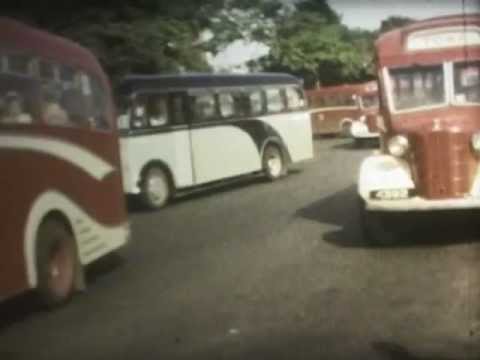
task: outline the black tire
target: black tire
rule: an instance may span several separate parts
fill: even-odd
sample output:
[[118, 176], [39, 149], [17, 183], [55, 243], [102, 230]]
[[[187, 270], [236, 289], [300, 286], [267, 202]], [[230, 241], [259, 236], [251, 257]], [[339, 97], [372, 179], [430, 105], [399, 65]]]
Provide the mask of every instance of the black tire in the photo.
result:
[[157, 166], [152, 166], [147, 169], [143, 175], [141, 183], [141, 191], [140, 198], [143, 206], [151, 210], [157, 210], [164, 207], [170, 199], [171, 195], [171, 187], [168, 175], [166, 173], [163, 169]]
[[387, 225], [393, 225], [387, 221], [388, 214], [376, 211], [370, 211], [366, 209], [365, 202], [362, 198], [359, 197], [359, 205], [362, 234], [364, 242], [370, 245], [377, 246], [387, 246], [397, 244], [398, 239], [394, 229]]
[[351, 136], [351, 130], [352, 122], [348, 120], [341, 125], [340, 135], [344, 138], [350, 138]]
[[356, 138], [354, 139], [355, 147], [361, 149], [365, 148], [367, 144], [367, 140], [360, 138]]
[[263, 152], [262, 161], [262, 167], [266, 177], [271, 181], [274, 181], [280, 178], [286, 174], [286, 169], [283, 155], [281, 149], [275, 145], [270, 144], [265, 147]]
[[75, 240], [69, 229], [65, 223], [59, 219], [51, 217], [44, 220], [38, 229], [36, 243], [36, 266], [38, 278], [38, 283], [36, 291], [41, 305], [50, 308], [55, 308], [69, 301], [73, 294], [75, 289], [75, 283], [78, 260]]

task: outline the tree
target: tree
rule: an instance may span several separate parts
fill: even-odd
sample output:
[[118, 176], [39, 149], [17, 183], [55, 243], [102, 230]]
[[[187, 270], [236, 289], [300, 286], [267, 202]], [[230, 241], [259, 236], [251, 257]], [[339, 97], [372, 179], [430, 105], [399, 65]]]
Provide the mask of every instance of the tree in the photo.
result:
[[379, 33], [382, 33], [387, 32], [396, 28], [404, 26], [414, 22], [414, 20], [408, 17], [396, 16], [391, 16], [381, 22], [381, 27], [380, 25]]
[[113, 78], [117, 79], [129, 72], [146, 73], [171, 72], [185, 70], [209, 70], [199, 38], [200, 34], [209, 24], [210, 16], [221, 8], [224, 0], [198, 0], [194, 2], [187, 0], [176, 0], [172, 2], [157, 0], [106, 0], [101, 2], [88, 0], [82, 2], [63, 0], [50, 0], [48, 6], [40, 2], [25, 5], [23, 0], [2, 0], [2, 14], [16, 18], [36, 26], [56, 33], [72, 39], [92, 50]]
[[250, 62], [250, 68], [272, 71], [284, 71], [293, 73], [304, 78], [306, 86], [310, 87], [318, 83], [325, 85], [347, 82], [361, 81], [369, 77], [371, 69], [371, 59], [372, 37], [370, 33], [364, 32], [351, 32], [341, 24], [339, 16], [331, 9], [326, 1], [320, 0], [308, 0], [297, 3], [293, 11], [284, 11], [274, 18], [275, 27], [271, 37], [266, 42], [270, 47], [270, 53], [257, 61]]

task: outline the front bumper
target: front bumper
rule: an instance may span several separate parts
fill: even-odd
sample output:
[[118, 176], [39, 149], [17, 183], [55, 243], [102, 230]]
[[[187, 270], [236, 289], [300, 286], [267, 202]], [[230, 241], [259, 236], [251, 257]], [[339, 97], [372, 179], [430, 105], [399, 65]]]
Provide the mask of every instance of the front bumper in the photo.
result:
[[400, 200], [387, 200], [365, 199], [366, 207], [367, 210], [376, 211], [393, 211], [391, 212], [422, 211], [448, 210], [457, 209], [471, 209], [480, 208], [480, 197], [475, 197], [471, 196], [462, 198], [435, 200], [429, 200], [418, 196]]
[[355, 139], [367, 139], [378, 138], [380, 133], [376, 132], [371, 132], [366, 124], [360, 121], [354, 121], [350, 129], [351, 136]]

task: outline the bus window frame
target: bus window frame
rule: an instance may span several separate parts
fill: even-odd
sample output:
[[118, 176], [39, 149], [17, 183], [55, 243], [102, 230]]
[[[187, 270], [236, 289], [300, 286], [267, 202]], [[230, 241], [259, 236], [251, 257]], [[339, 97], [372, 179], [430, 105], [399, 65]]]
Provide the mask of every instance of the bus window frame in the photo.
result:
[[[75, 67], [61, 63], [47, 56], [41, 56], [27, 51], [13, 50], [9, 48], [2, 48], [0, 58], [0, 75], [3, 74], [17, 76], [36, 82], [41, 86], [48, 82], [56, 83], [63, 88], [63, 82], [60, 69], [62, 66], [70, 69], [74, 71], [74, 76], [80, 75], [88, 78], [90, 86], [90, 91], [94, 91], [90, 83], [96, 82], [103, 93], [105, 100], [103, 111], [103, 116], [105, 121], [106, 127], [94, 126], [81, 126], [72, 121], [68, 124], [61, 125], [51, 124], [44, 120], [44, 116], [40, 114], [36, 116], [31, 124], [1, 124], [2, 127], [7, 127], [11, 125], [29, 126], [36, 125], [55, 128], [64, 128], [68, 129], [73, 128], [79, 130], [84, 130], [112, 134], [117, 126], [111, 122], [108, 115], [111, 111], [111, 102], [109, 89], [105, 87], [103, 82], [92, 73], [80, 66]], [[12, 70], [10, 64], [10, 56], [25, 56], [29, 59], [27, 69], [27, 73], [24, 73]], [[52, 68], [52, 78], [42, 77], [40, 73], [40, 63], [49, 64]], [[41, 95], [43, 98], [43, 91]], [[95, 96], [91, 94], [92, 98]]]
[[[245, 89], [248, 99], [249, 109], [249, 113], [248, 117], [252, 117], [263, 116], [267, 114], [268, 114], [267, 109], [267, 103], [266, 94], [263, 87], [257, 86], [253, 87], [250, 87]], [[260, 95], [261, 99], [261, 111], [257, 113], [252, 112], [252, 107], [251, 96], [254, 92]]]
[[[217, 112], [219, 119], [220, 120], [227, 121], [235, 119], [242, 118], [236, 113], [235, 104], [235, 100], [233, 95], [234, 91], [234, 89], [220, 89], [222, 90], [217, 90], [215, 93], [215, 98], [217, 105]], [[224, 116], [222, 113], [220, 98], [223, 95], [227, 95], [231, 97], [233, 101], [232, 106], [233, 106], [233, 110], [232, 114], [228, 116]], [[241, 90], [237, 90], [236, 93], [240, 93], [243, 91]]]
[[[299, 86], [295, 86], [291, 85], [293, 86], [285, 86], [284, 89], [284, 94], [286, 105], [286, 112], [291, 112], [304, 111], [306, 108], [306, 102], [307, 102], [305, 94]], [[288, 96], [287, 94], [288, 90], [292, 90], [293, 91], [298, 95], [298, 99], [302, 101], [303, 101], [303, 105], [299, 107], [294, 108], [290, 107]]]
[[397, 110], [395, 107], [393, 97], [393, 88], [392, 79], [390, 75], [390, 69], [409, 69], [413, 68], [415, 64], [405, 64], [404, 66], [388, 67], [382, 67], [382, 76], [385, 83], [386, 97], [387, 95], [388, 111], [393, 115], [405, 114], [419, 112], [448, 107], [451, 103], [451, 90], [453, 78], [448, 66], [449, 62], [441, 62], [443, 63], [429, 64], [424, 64], [427, 66], [441, 66], [443, 71], [443, 76], [444, 98], [442, 103], [438, 104], [417, 107], [401, 110]]
[[[210, 89], [196, 89], [187, 91], [188, 98], [187, 105], [189, 109], [188, 113], [190, 115], [187, 122], [189, 126], [200, 126], [208, 124], [217, 123], [222, 121], [221, 114], [219, 113], [219, 109], [217, 95], [217, 91], [214, 87]], [[211, 96], [214, 101], [214, 107], [215, 113], [211, 118], [198, 120], [197, 118], [197, 114], [195, 110], [195, 102], [197, 97], [206, 95]]]
[[[262, 88], [263, 95], [264, 111], [263, 115], [270, 115], [286, 113], [288, 112], [288, 109], [285, 92], [284, 90], [285, 86], [266, 86]], [[267, 93], [268, 90], [273, 90], [271, 89], [277, 90], [279, 94], [282, 105], [282, 109], [275, 111], [270, 110], [269, 107], [269, 103]]]
[[465, 59], [466, 60], [454, 61], [449, 63], [451, 68], [450, 71], [452, 76], [451, 83], [451, 104], [457, 106], [465, 107], [476, 106], [480, 105], [480, 100], [477, 102], [461, 102], [456, 100], [455, 76], [455, 65], [458, 64], [477, 63], [480, 70], [480, 59], [471, 60]]

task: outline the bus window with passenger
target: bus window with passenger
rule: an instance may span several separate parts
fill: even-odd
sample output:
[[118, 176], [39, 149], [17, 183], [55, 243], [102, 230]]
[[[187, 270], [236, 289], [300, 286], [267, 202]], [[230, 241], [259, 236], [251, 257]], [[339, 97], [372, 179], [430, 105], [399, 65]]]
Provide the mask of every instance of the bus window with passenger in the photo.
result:
[[118, 117], [123, 129], [121, 142], [123, 167], [125, 176], [124, 189], [127, 194], [138, 194], [147, 207], [156, 209], [165, 205], [172, 195], [221, 180], [254, 173], [263, 172], [272, 181], [284, 175], [289, 164], [308, 159], [313, 156], [310, 119], [306, 110], [300, 81], [292, 76], [280, 74], [225, 75], [186, 75], [142, 76], [130, 76], [121, 84], [119, 92], [125, 98], [142, 98], [143, 93], [161, 92], [167, 96], [175, 95], [176, 102], [164, 102], [169, 114], [175, 113], [181, 118], [181, 122], [168, 122], [162, 131], [156, 131], [150, 126], [147, 131], [137, 130], [136, 121], [141, 123], [150, 116], [147, 110], [137, 114], [134, 106]]

